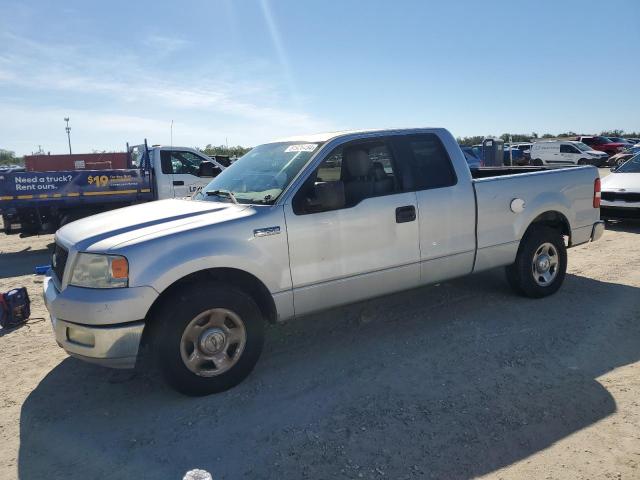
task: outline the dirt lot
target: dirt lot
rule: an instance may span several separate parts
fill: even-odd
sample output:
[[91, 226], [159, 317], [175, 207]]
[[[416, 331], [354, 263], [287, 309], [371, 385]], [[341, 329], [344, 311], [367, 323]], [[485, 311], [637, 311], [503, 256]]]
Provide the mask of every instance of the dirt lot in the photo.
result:
[[[601, 241], [569, 251], [569, 274], [561, 291], [551, 298], [528, 301], [510, 292], [500, 270], [327, 312], [269, 329], [265, 353], [248, 381], [228, 393], [197, 399], [183, 397], [166, 388], [154, 375], [106, 370], [69, 358], [55, 345], [47, 320], [0, 334], [0, 479], [103, 479], [180, 479], [186, 470], [197, 467], [211, 471], [215, 479], [465, 478], [640, 479], [640, 226], [621, 224], [606, 232]], [[35, 265], [48, 263], [50, 236], [28, 239], [0, 236], [0, 290], [26, 284], [33, 299], [33, 317], [47, 317], [40, 295], [41, 278], [31, 275]]]

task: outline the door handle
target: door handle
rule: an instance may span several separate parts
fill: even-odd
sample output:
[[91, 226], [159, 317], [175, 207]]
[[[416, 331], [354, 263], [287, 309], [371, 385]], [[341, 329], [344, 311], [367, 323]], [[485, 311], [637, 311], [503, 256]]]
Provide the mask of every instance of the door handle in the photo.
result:
[[416, 211], [413, 205], [398, 207], [395, 212], [396, 216], [396, 223], [402, 223], [411, 222], [416, 220]]
[[173, 183], [174, 186], [182, 186], [184, 185], [184, 181], [178, 180], [174, 180]]

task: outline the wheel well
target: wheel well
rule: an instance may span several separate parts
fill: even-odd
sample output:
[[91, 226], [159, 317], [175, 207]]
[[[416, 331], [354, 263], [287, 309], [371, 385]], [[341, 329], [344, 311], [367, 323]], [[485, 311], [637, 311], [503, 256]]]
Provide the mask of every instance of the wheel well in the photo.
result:
[[274, 323], [277, 318], [277, 312], [274, 300], [271, 294], [267, 288], [257, 277], [242, 270], [231, 268], [215, 268], [198, 271], [188, 275], [178, 280], [165, 289], [156, 300], [150, 309], [147, 315], [147, 319], [153, 318], [155, 311], [177, 290], [187, 285], [200, 283], [204, 281], [217, 281], [237, 288], [250, 295], [254, 300], [260, 309], [263, 315], [269, 322]]
[[561, 213], [556, 211], [548, 211], [537, 216], [532, 222], [527, 229], [527, 233], [532, 227], [541, 225], [556, 229], [560, 231], [562, 235], [568, 237], [568, 244], [571, 245], [571, 231], [569, 223], [565, 216]]

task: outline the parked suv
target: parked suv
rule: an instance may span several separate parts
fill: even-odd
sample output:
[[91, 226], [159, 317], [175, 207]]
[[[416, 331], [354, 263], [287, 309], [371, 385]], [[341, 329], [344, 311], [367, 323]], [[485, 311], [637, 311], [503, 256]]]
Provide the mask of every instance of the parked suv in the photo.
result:
[[602, 136], [581, 136], [577, 138], [577, 142], [581, 142], [589, 146], [595, 150], [601, 151], [606, 153], [610, 156], [620, 152], [626, 148], [629, 144], [618, 142], [613, 142], [607, 138]]

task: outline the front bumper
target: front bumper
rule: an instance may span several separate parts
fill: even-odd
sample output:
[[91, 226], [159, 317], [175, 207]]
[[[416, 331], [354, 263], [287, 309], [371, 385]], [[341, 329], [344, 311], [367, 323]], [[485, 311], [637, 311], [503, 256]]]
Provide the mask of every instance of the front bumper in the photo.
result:
[[70, 355], [89, 362], [112, 368], [135, 368], [139, 347], [144, 327], [143, 321], [114, 326], [98, 327], [75, 324], [51, 317], [53, 327], [57, 344]]
[[53, 328], [57, 343], [69, 354], [87, 361], [115, 368], [134, 368], [144, 328], [144, 319], [153, 302], [157, 297], [155, 290], [149, 287], [124, 288], [120, 289], [90, 289], [69, 286], [60, 293], [52, 277], [44, 277], [44, 302], [50, 314]]

